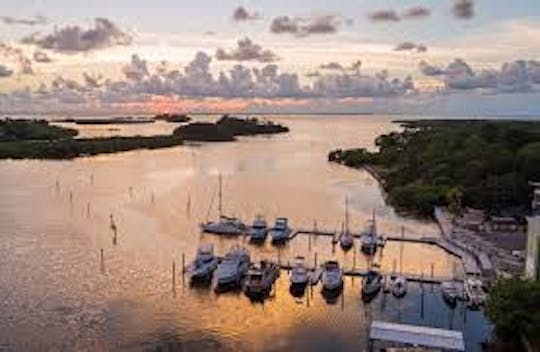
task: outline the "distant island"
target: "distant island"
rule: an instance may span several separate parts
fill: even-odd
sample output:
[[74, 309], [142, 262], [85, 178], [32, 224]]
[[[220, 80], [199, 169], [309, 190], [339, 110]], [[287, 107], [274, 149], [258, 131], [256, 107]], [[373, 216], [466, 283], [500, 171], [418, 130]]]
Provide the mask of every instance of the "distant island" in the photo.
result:
[[[178, 127], [169, 135], [85, 138], [76, 138], [79, 132], [75, 129], [57, 126], [43, 120], [5, 119], [0, 121], [0, 159], [69, 159], [77, 157], [142, 149], [151, 149], [171, 147], [183, 144], [184, 140], [199, 141], [235, 141], [237, 136], [241, 136], [287, 132], [289, 128], [269, 122], [260, 122], [256, 119], [241, 119], [225, 115], [216, 123], [203, 123], [197, 122]], [[177, 121], [182, 118], [171, 114], [171, 118]]]
[[329, 153], [327, 160], [356, 168], [363, 167], [377, 178], [387, 193], [390, 202], [399, 210], [423, 216], [432, 216], [434, 206], [465, 206], [484, 209], [493, 214], [522, 215], [529, 213], [530, 193], [529, 180], [540, 180], [540, 122], [532, 121], [456, 120], [417, 120], [415, 121], [397, 121], [403, 127], [402, 131], [379, 136], [375, 142], [379, 150], [373, 153], [362, 148], [345, 150], [335, 150]]
[[163, 121], [173, 123], [185, 123], [190, 121], [192, 119], [188, 116], [183, 114], [170, 114], [167, 113], [163, 114], [158, 114], [152, 117], [144, 117], [122, 116], [118, 117], [96, 118], [69, 118], [56, 120], [53, 122], [70, 123], [74, 123], [80, 125], [98, 125], [121, 124], [144, 124], [153, 123], [157, 121]]
[[173, 133], [181, 136], [184, 140], [217, 142], [218, 141], [233, 141], [239, 136], [285, 133], [289, 131], [288, 127], [277, 124], [270, 121], [266, 122], [262, 122], [256, 118], [249, 118], [243, 119], [224, 115], [215, 123], [208, 123], [198, 122], [179, 127]]
[[160, 120], [172, 123], [185, 123], [191, 121], [190, 117], [184, 114], [171, 114], [166, 113], [162, 114], [154, 115], [153, 119], [156, 120]]

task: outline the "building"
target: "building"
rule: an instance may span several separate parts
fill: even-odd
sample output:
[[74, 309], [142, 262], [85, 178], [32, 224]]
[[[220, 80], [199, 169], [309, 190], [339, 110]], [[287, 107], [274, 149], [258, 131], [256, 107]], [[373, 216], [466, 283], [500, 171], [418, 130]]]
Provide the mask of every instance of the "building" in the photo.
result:
[[526, 254], [525, 273], [525, 277], [531, 279], [539, 279], [540, 277], [539, 273], [540, 269], [540, 215], [536, 215], [527, 218], [528, 230]]
[[531, 206], [532, 212], [531, 216], [527, 218], [528, 230], [526, 254], [525, 273], [526, 278], [538, 280], [540, 277], [540, 183], [530, 183], [534, 188], [533, 198]]

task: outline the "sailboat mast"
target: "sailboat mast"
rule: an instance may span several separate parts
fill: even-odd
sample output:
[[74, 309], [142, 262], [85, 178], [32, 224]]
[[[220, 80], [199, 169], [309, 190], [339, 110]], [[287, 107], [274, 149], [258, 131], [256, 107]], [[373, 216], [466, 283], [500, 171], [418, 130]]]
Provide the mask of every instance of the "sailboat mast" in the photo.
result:
[[218, 192], [219, 198], [219, 206], [218, 204], [219, 210], [219, 218], [221, 219], [223, 215], [222, 206], [222, 175], [220, 172], [219, 177], [219, 188]]
[[345, 230], [347, 234], [349, 231], [349, 221], [348, 204], [348, 194], [345, 199]]
[[404, 233], [404, 225], [402, 225], [401, 230], [401, 235], [402, 239], [400, 249], [400, 274], [403, 275], [403, 251]]

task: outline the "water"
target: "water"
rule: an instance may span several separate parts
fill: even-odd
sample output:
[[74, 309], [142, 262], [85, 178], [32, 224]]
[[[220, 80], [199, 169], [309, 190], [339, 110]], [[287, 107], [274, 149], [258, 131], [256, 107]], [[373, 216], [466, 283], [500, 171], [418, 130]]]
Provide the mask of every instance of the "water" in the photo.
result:
[[[273, 296], [262, 304], [251, 303], [242, 293], [216, 294], [212, 289], [188, 287], [180, 272], [182, 253], [190, 260], [200, 242], [214, 243], [217, 254], [224, 254], [233, 245], [242, 243], [242, 239], [227, 239], [198, 233], [198, 223], [216, 217], [217, 175], [223, 173], [224, 212], [251, 221], [257, 213], [264, 214], [271, 223], [276, 216], [288, 216], [292, 227], [312, 228], [339, 229], [343, 220], [345, 195], [349, 195], [350, 227], [359, 232], [375, 208], [380, 232], [396, 235], [403, 224], [407, 236], [439, 236], [434, 223], [399, 217], [386, 203], [380, 187], [368, 173], [328, 163], [325, 156], [330, 149], [361, 146], [372, 148], [376, 135], [400, 128], [387, 117], [292, 116], [271, 118], [289, 126], [292, 133], [269, 137], [246, 137], [235, 143], [197, 144], [153, 151], [137, 151], [64, 161], [0, 161], [0, 168], [0, 299], [0, 348], [20, 350], [66, 349], [103, 350], [245, 350], [288, 351], [361, 350], [367, 348], [368, 321], [375, 319], [456, 329], [464, 332], [468, 350], [479, 350], [478, 343], [486, 337], [488, 328], [482, 312], [465, 311], [461, 305], [453, 311], [443, 303], [438, 287], [424, 286], [423, 311], [420, 285], [410, 284], [407, 296], [401, 300], [380, 296], [369, 305], [362, 304], [360, 297], [361, 279], [346, 278], [344, 294], [333, 304], [328, 304], [321, 295], [319, 285], [301, 299], [289, 295], [287, 272], [282, 272]], [[330, 258], [338, 259], [345, 268], [366, 268], [368, 264], [363, 254], [333, 249], [329, 237], [298, 236], [278, 253], [282, 263], [303, 254], [311, 265], [316, 252], [319, 263]], [[432, 264], [435, 276], [461, 275], [457, 260], [439, 249], [417, 244], [404, 244], [403, 272], [430, 275]], [[80, 126], [82, 136], [169, 133], [175, 125], [160, 122], [152, 125]], [[374, 257], [384, 271], [399, 270], [400, 243], [389, 243], [382, 253]], [[277, 250], [269, 244], [257, 248], [247, 244], [253, 259], [278, 259]], [[172, 261], [177, 265], [176, 290], [172, 288]], [[111, 227], [111, 215], [117, 228], [116, 245]]]

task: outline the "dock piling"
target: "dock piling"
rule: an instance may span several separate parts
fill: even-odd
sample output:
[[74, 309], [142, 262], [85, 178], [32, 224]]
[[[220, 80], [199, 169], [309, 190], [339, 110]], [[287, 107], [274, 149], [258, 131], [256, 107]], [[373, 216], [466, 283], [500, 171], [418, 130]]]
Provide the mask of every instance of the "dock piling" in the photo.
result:
[[173, 259], [172, 264], [172, 290], [174, 294], [176, 291], [176, 271], [175, 262]]
[[101, 273], [103, 274], [105, 273], [104, 260], [104, 251], [102, 247], [100, 250], [100, 265]]

